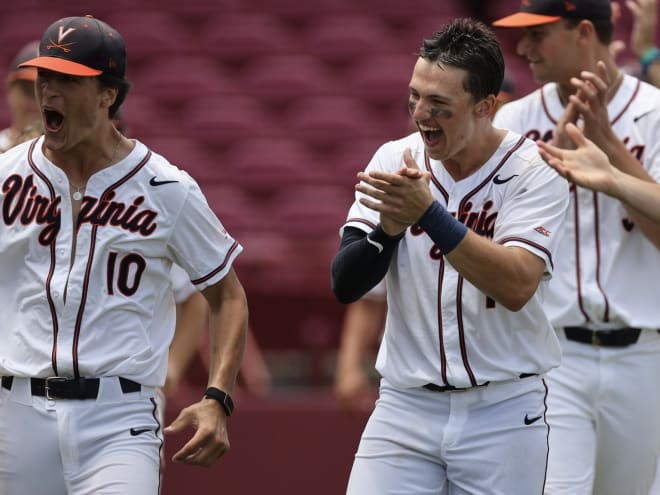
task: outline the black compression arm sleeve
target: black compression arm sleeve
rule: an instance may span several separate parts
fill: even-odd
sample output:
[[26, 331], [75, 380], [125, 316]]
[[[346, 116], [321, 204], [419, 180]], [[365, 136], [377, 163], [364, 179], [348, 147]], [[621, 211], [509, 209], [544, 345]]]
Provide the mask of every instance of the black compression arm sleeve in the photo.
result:
[[331, 268], [332, 284], [332, 289], [337, 299], [342, 303], [350, 303], [356, 301], [376, 285], [383, 278], [387, 271], [396, 246], [404, 234], [394, 237], [387, 235], [378, 224], [375, 230], [367, 235], [360, 229], [349, 227], [345, 227], [339, 250], [333, 259]]

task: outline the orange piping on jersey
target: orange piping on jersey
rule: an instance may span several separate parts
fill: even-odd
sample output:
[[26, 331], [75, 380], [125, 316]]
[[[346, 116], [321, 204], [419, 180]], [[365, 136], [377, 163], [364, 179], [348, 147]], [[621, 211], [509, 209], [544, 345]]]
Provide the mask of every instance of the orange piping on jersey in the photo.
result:
[[614, 125], [623, 115], [626, 112], [637, 95], [641, 86], [641, 81], [637, 79], [637, 83], [634, 91], [631, 97], [622, 110], [615, 118], [611, 120], [611, 125]]
[[579, 210], [577, 192], [577, 186], [572, 186], [570, 190], [573, 194], [574, 212], [574, 216], [575, 250], [575, 261], [576, 279], [578, 303], [580, 310], [584, 317], [586, 322], [590, 322], [591, 320], [584, 307], [582, 295], [582, 287], [580, 271], [580, 252], [579, 248], [580, 246], [579, 223]]
[[525, 238], [519, 237], [509, 237], [501, 239], [497, 242], [503, 245], [508, 242], [518, 242], [526, 244], [535, 248], [545, 253], [548, 258], [550, 262], [551, 267], [554, 271], [554, 265], [552, 255], [548, 249], [543, 246], [536, 243]]
[[[554, 119], [550, 113], [547, 105], [544, 92], [543, 87], [538, 90], [540, 93], [541, 101], [543, 109], [547, 117], [551, 122], [553, 125], [557, 125], [557, 120]], [[559, 91], [558, 86], [556, 87], [557, 91]]]
[[238, 243], [239, 242], [235, 241], [229, 250], [226, 256], [221, 265], [212, 271], [207, 275], [201, 278], [190, 281], [195, 285], [202, 283], [208, 280], [224, 269], [229, 261], [233, 253], [238, 247]]
[[445, 199], [445, 203], [448, 203], [449, 195], [445, 188], [443, 187], [431, 168], [430, 161], [430, 157], [425, 149], [424, 153], [425, 167], [427, 171], [431, 173], [431, 181]]
[[604, 308], [603, 322], [609, 322], [609, 302], [601, 283], [600, 278], [601, 256], [599, 228], [599, 213], [597, 192], [593, 192], [594, 214], [594, 229], [596, 245], [596, 283], [598, 288], [604, 299]]
[[469, 376], [471, 385], [476, 387], [478, 384], [469, 363], [469, 360], [467, 354], [467, 349], [465, 341], [465, 337], [462, 313], [462, 290], [464, 278], [463, 276], [459, 276], [458, 278], [456, 300], [457, 320], [462, 361], [465, 369]]
[[[51, 283], [55, 268], [56, 261], [55, 242], [51, 242], [50, 247], [50, 254], [51, 260], [50, 269], [46, 279], [46, 294], [53, 325], [53, 342], [51, 354], [51, 365], [55, 376], [58, 375], [57, 359], [57, 346], [59, 331], [59, 326], [56, 312], [51, 295]], [[51, 201], [55, 201], [55, 191], [50, 181], [37, 167], [33, 160], [33, 154], [37, 140], [36, 138], [30, 145], [27, 156], [29, 165], [33, 170], [44, 182], [48, 188], [50, 193]]]
[[442, 306], [442, 289], [445, 265], [444, 257], [440, 259], [438, 277], [438, 287], [437, 291], [438, 297], [437, 303], [438, 321], [438, 328], [439, 346], [441, 365], [441, 375], [443, 384], [448, 385], [447, 376], [447, 367], [446, 356], [444, 346], [443, 329]]

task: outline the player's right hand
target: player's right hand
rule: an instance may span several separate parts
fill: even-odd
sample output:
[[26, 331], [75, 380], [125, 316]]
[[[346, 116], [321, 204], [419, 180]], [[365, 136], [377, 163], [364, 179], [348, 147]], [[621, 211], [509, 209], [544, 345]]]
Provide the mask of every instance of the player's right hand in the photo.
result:
[[180, 462], [208, 467], [230, 449], [228, 434], [226, 427], [226, 415], [221, 405], [214, 399], [204, 398], [199, 402], [183, 409], [172, 423], [164, 429], [164, 434], [174, 434], [182, 431], [188, 426], [192, 426], [195, 431], [193, 437], [171, 458], [175, 462]]
[[347, 412], [351, 414], [359, 414], [368, 413], [372, 411], [376, 397], [376, 389], [371, 383], [366, 373], [361, 369], [340, 369], [337, 373], [334, 386], [334, 395], [341, 407]]

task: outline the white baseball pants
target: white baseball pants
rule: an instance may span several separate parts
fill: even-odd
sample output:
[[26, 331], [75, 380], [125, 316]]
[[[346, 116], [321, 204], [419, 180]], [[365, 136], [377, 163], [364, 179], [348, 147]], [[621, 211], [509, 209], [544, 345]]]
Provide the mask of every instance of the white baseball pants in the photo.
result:
[[153, 401], [154, 389], [142, 387], [141, 392], [123, 393], [116, 378], [101, 379], [98, 399], [94, 400], [49, 400], [31, 395], [30, 379], [14, 378], [11, 390], [0, 386], [0, 494], [6, 495], [157, 495], [159, 491], [159, 452], [163, 442], [161, 426], [157, 420], [156, 406]]
[[562, 329], [557, 333], [563, 349], [562, 364], [549, 372], [546, 379], [548, 386], [548, 423], [550, 427], [550, 452], [545, 495], [648, 495], [654, 478], [660, 446], [660, 335], [654, 330], [643, 330], [637, 343], [624, 347], [599, 347], [566, 339]]
[[543, 491], [548, 451], [548, 429], [544, 419], [546, 388], [541, 377], [531, 377], [516, 381], [492, 384], [462, 392], [434, 392], [422, 388], [396, 389], [382, 379], [379, 399], [362, 435], [348, 484], [348, 495], [506, 495], [541, 495]]

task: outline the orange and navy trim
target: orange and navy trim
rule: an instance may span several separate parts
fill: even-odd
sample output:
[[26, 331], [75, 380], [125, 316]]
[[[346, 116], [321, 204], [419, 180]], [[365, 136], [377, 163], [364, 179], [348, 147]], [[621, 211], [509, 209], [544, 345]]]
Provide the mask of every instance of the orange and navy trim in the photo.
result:
[[194, 285], [198, 285], [207, 281], [212, 278], [216, 275], [224, 270], [229, 262], [234, 252], [238, 247], [239, 243], [235, 240], [221, 264], [215, 269], [205, 276], [191, 281]]
[[[59, 333], [59, 325], [57, 315], [51, 293], [51, 284], [53, 275], [55, 270], [56, 256], [55, 237], [50, 246], [50, 266], [46, 280], [46, 296], [53, 326], [53, 343], [51, 353], [51, 364], [54, 375], [58, 375], [57, 358], [57, 345]], [[29, 147], [27, 155], [29, 166], [33, 171], [45, 184], [49, 191], [51, 201], [54, 201], [56, 197], [55, 189], [50, 180], [36, 165], [33, 158], [33, 155], [38, 139], [34, 139]]]

